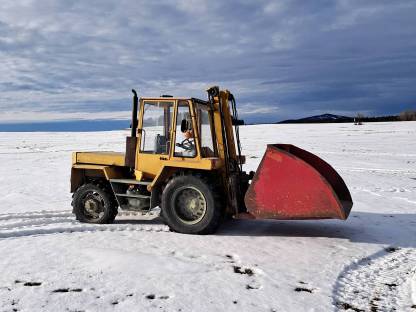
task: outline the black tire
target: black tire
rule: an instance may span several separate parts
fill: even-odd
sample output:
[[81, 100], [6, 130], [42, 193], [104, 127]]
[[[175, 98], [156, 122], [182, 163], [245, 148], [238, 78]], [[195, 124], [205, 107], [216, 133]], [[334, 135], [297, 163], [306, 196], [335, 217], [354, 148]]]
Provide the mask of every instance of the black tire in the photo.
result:
[[78, 188], [74, 193], [72, 205], [73, 205], [73, 212], [76, 216], [76, 218], [79, 222], [101, 224], [108, 223], [112, 223], [117, 215], [117, 206], [114, 197], [109, 190], [100, 185], [89, 183], [87, 183]]
[[[211, 183], [206, 179], [202, 177], [194, 175], [183, 175], [176, 176], [169, 181], [164, 190], [162, 196], [161, 214], [163, 219], [171, 229], [176, 232], [188, 234], [211, 234], [217, 229], [221, 222], [224, 210], [221, 198], [219, 196], [219, 192], [214, 190]], [[197, 215], [194, 215], [195, 212], [184, 208], [183, 201], [180, 201], [184, 192], [188, 192], [187, 202], [193, 203], [198, 202], [198, 208], [203, 207], [203, 214], [200, 210]], [[191, 219], [195, 216], [195, 220], [187, 219], [191, 213]], [[185, 211], [186, 215], [180, 214]], [[195, 207], [190, 208], [194, 209]]]

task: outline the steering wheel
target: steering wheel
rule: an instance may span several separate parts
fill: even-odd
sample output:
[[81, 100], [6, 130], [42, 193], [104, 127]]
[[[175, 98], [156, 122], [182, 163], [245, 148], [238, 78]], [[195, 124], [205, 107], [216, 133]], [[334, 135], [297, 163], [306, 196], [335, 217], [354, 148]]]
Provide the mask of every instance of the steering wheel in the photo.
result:
[[176, 143], [176, 146], [180, 147], [187, 151], [191, 151], [194, 150], [194, 145], [193, 141], [192, 141], [189, 139], [185, 139], [180, 143]]

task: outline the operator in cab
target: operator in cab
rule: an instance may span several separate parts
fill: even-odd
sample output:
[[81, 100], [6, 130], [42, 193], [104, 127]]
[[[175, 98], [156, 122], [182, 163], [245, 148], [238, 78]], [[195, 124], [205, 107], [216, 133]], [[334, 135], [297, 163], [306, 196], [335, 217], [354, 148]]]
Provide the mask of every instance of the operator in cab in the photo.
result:
[[184, 150], [180, 152], [181, 156], [188, 157], [193, 157], [197, 154], [196, 153], [193, 130], [191, 126], [191, 122], [186, 119], [183, 119], [181, 123], [181, 131], [183, 135], [184, 139], [180, 143], [176, 143], [176, 146]]

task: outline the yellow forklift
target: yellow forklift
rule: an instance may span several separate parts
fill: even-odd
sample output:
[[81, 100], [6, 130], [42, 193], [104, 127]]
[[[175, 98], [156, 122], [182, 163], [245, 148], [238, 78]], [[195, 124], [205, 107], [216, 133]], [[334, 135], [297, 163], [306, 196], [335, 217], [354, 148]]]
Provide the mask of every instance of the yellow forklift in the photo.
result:
[[208, 100], [166, 96], [139, 99], [134, 89], [131, 128], [131, 135], [126, 138], [126, 153], [106, 152], [74, 152], [72, 159], [71, 185], [73, 213], [80, 222], [97, 223], [109, 223], [114, 221], [119, 210], [149, 213], [159, 206], [161, 219], [174, 231], [191, 234], [212, 234], [225, 218], [280, 219], [307, 219], [328, 218], [347, 219], [352, 206], [352, 199], [344, 181], [332, 167], [317, 156], [290, 144], [269, 144], [257, 171], [248, 173], [242, 169], [246, 159], [241, 153], [239, 127], [245, 123], [238, 118], [236, 102], [232, 93], [215, 86], [207, 90]]

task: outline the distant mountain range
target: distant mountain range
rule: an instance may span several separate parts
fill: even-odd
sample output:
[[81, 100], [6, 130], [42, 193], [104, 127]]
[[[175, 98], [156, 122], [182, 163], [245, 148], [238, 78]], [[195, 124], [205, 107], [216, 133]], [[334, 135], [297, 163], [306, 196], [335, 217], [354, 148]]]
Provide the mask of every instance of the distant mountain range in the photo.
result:
[[[294, 119], [286, 120], [278, 122], [280, 124], [303, 123], [333, 123], [354, 122], [354, 117], [343, 116], [331, 114], [324, 114], [298, 119]], [[359, 118], [363, 122], [387, 121], [397, 121], [399, 120], [398, 116], [382, 116], [378, 117], [365, 117]]]

